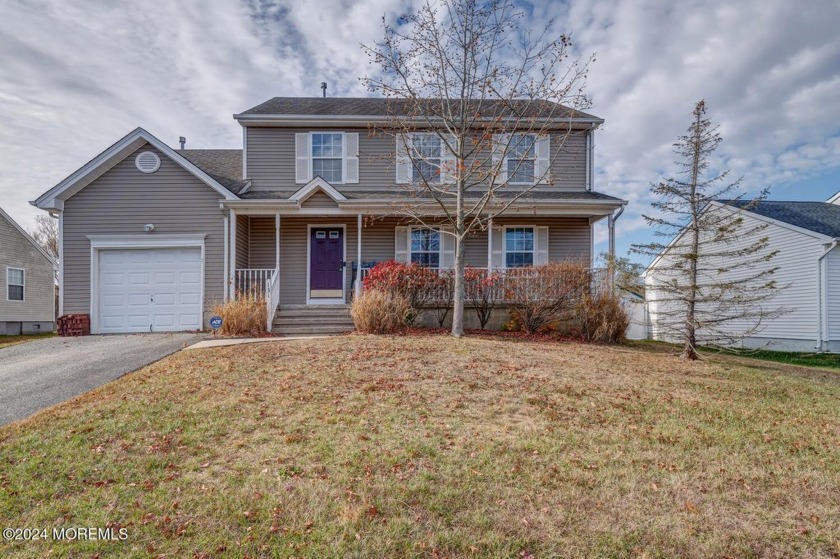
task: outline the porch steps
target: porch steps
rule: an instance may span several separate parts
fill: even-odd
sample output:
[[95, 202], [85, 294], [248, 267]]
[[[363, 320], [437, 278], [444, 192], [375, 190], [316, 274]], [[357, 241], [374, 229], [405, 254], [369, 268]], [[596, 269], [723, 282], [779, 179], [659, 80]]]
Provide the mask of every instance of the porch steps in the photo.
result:
[[272, 333], [288, 336], [341, 334], [350, 332], [354, 330], [354, 326], [348, 305], [291, 305], [278, 308], [273, 321]]

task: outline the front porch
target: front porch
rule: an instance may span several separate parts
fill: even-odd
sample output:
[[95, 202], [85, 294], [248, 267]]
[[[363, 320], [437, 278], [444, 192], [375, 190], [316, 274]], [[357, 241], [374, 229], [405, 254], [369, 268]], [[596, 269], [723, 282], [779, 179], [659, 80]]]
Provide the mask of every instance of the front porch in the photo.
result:
[[[227, 226], [225, 273], [228, 281], [225, 298], [250, 297], [266, 301], [269, 319], [267, 327], [271, 331], [277, 309], [346, 305], [363, 289], [363, 280], [376, 263], [392, 260], [408, 261], [426, 259], [432, 273], [444, 278], [451, 273], [454, 262], [454, 239], [442, 226], [433, 239], [422, 238], [419, 247], [414, 227], [396, 218], [363, 214], [349, 215], [321, 214], [317, 215], [248, 213], [231, 208]], [[517, 258], [525, 258], [525, 265], [572, 259], [582, 260], [589, 266], [592, 261], [592, 217], [576, 216], [551, 216], [527, 217], [514, 215], [498, 220], [489, 230], [472, 235], [465, 240], [466, 259], [474, 274], [495, 278], [492, 299], [503, 304], [513, 284], [530, 281], [527, 269], [507, 266]], [[441, 281], [433, 300], [451, 301], [451, 288], [446, 281]], [[605, 271], [593, 273], [593, 283], [604, 283]], [[334, 249], [321, 249], [330, 243]]]

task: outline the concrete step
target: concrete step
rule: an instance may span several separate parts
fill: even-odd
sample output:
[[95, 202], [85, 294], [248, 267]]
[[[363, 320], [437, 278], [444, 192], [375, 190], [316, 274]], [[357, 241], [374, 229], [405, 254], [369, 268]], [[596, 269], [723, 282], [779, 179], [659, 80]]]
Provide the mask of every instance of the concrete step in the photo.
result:
[[303, 335], [318, 335], [341, 334], [352, 332], [354, 329], [352, 325], [348, 326], [325, 324], [319, 325], [300, 325], [276, 327], [272, 328], [272, 333], [288, 336]]
[[272, 323], [275, 327], [280, 328], [287, 326], [318, 326], [322, 324], [329, 324], [337, 326], [353, 328], [353, 321], [344, 319], [340, 320], [326, 320], [319, 318], [297, 318], [293, 320], [289, 319], [283, 320], [276, 317]]

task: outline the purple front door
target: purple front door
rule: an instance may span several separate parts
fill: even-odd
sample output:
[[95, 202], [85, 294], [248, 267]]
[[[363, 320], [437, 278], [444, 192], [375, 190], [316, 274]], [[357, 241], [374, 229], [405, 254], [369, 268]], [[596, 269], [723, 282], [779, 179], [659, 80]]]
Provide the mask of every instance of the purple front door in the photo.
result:
[[344, 233], [342, 228], [314, 227], [310, 230], [310, 298], [344, 298], [343, 288]]

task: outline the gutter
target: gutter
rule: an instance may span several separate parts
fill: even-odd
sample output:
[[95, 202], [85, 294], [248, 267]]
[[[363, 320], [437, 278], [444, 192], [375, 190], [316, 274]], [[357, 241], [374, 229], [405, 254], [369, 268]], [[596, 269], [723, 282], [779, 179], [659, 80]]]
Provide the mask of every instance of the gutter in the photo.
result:
[[[241, 113], [232, 115], [242, 126], [252, 125], [315, 124], [329, 125], [336, 124], [357, 123], [361, 125], [393, 123], [394, 117], [386, 115], [322, 115], [300, 114], [245, 114]], [[584, 124], [594, 128], [604, 123], [604, 119], [596, 118], [559, 118], [533, 119], [532, 123], [551, 123], [559, 127], [571, 124]], [[407, 123], [420, 124], [428, 124], [426, 119], [402, 119], [396, 118]], [[493, 122], [493, 119], [477, 119], [476, 122]]]
[[817, 332], [818, 332], [815, 349], [819, 352], [823, 351], [824, 334], [823, 323], [823, 319], [824, 299], [823, 294], [824, 288], [822, 280], [823, 272], [823, 263], [825, 258], [831, 253], [833, 249], [837, 247], [840, 239], [834, 239], [830, 244], [828, 249], [817, 259], [817, 289], [818, 317]]

